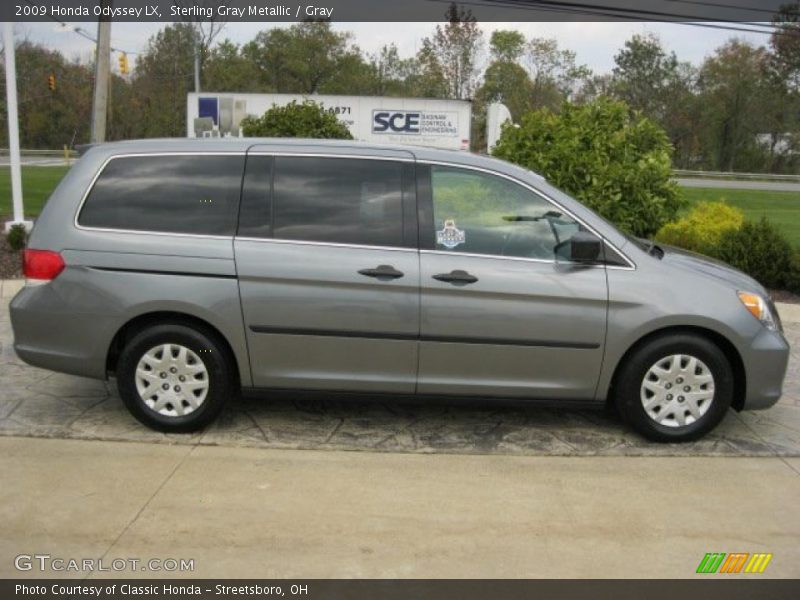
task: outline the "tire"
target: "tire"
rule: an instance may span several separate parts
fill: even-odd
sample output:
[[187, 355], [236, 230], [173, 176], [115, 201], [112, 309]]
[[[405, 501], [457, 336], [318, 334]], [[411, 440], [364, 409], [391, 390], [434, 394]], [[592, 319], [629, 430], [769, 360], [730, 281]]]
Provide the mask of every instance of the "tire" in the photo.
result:
[[622, 418], [647, 439], [658, 442], [687, 442], [698, 439], [716, 427], [725, 415], [733, 400], [734, 379], [730, 363], [720, 348], [706, 338], [688, 333], [675, 333], [655, 338], [646, 342], [634, 351], [621, 368], [616, 387], [615, 400]]
[[135, 418], [152, 429], [164, 432], [191, 432], [204, 428], [218, 416], [228, 398], [239, 392], [232, 358], [215, 336], [195, 328], [180, 324], [160, 324], [149, 327], [133, 336], [125, 345], [119, 357], [116, 371], [119, 393], [125, 405]]

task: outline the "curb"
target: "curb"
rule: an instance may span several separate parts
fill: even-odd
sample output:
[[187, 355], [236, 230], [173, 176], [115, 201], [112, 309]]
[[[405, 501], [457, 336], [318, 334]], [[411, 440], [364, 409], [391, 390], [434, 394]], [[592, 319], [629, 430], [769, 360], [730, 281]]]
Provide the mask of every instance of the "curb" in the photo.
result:
[[[800, 323], [800, 304], [780, 303], [775, 303], [778, 312], [783, 323]], [[12, 298], [24, 285], [24, 279], [8, 279], [4, 280], [0, 280], [0, 298]]]

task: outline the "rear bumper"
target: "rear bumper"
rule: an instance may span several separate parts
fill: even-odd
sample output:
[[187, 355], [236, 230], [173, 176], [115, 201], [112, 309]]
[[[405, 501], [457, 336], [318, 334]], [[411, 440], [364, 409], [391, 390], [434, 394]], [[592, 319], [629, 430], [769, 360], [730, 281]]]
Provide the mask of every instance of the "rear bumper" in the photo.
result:
[[116, 324], [111, 318], [74, 309], [76, 304], [65, 301], [52, 283], [39, 286], [24, 287], [12, 300], [9, 306], [10, 318], [14, 336], [14, 350], [21, 359], [32, 366], [89, 378], [102, 379], [106, 378], [106, 357], [109, 341], [113, 336]]
[[743, 359], [746, 368], [747, 384], [745, 403], [742, 409], [749, 410], [767, 409], [777, 403], [781, 396], [789, 359], [790, 351], [789, 345], [782, 333], [764, 328], [756, 337], [744, 354]]

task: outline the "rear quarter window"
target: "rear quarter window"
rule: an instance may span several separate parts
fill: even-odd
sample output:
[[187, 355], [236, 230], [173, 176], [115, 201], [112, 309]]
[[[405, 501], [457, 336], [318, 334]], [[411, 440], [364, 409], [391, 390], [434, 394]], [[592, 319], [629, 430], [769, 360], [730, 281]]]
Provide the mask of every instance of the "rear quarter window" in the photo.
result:
[[153, 155], [115, 158], [107, 163], [91, 189], [78, 216], [78, 224], [84, 227], [169, 233], [215, 235], [233, 235], [244, 163], [244, 155]]

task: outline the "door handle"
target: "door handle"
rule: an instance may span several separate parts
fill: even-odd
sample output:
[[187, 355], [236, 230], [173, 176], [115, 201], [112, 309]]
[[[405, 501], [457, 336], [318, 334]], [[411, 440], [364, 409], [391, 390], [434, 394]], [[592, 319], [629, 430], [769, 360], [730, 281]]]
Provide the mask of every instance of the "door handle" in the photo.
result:
[[403, 277], [404, 273], [396, 269], [390, 265], [380, 265], [376, 268], [371, 268], [359, 270], [358, 273], [365, 276], [376, 278], [380, 280], [389, 280]]
[[433, 278], [439, 281], [452, 283], [456, 285], [461, 284], [471, 284], [477, 282], [478, 278], [462, 270], [454, 270], [449, 273], [446, 273], [433, 275]]

